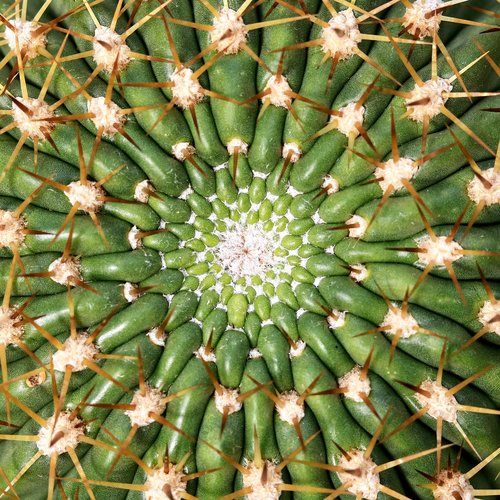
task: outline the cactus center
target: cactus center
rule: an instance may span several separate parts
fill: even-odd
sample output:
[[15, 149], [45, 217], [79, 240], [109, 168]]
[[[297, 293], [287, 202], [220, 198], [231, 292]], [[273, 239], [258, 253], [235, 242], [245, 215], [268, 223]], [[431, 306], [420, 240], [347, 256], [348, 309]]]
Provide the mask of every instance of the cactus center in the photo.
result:
[[89, 213], [95, 213], [99, 211], [103, 204], [103, 198], [105, 193], [98, 183], [94, 182], [87, 182], [83, 183], [79, 181], [69, 183], [68, 186], [69, 190], [64, 192], [73, 206], [78, 203], [79, 209]]
[[170, 78], [172, 83], [172, 93], [178, 105], [184, 109], [188, 109], [199, 102], [203, 99], [203, 90], [197, 79], [193, 77], [194, 73], [190, 68], [183, 67], [175, 71]]
[[269, 78], [264, 90], [267, 94], [262, 97], [262, 101], [264, 104], [268, 100], [273, 106], [288, 108], [292, 101], [292, 98], [290, 94], [292, 90], [286, 78], [281, 75], [274, 75]]
[[0, 346], [7, 346], [15, 343], [15, 341], [21, 337], [23, 333], [23, 327], [17, 322], [22, 319], [16, 315], [16, 311], [11, 308], [5, 308], [2, 306], [0, 306]]
[[85, 430], [85, 426], [82, 420], [68, 412], [60, 412], [55, 422], [55, 414], [47, 419], [45, 426], [40, 429], [38, 436], [37, 447], [45, 456], [51, 456], [54, 454], [60, 455], [66, 452], [68, 448], [73, 449], [78, 445], [80, 439], [84, 434]]
[[300, 400], [300, 397], [296, 391], [291, 390], [280, 394], [278, 398], [280, 403], [276, 404], [276, 409], [281, 420], [292, 425], [296, 422], [300, 422], [305, 414], [303, 401]]
[[330, 19], [327, 26], [323, 29], [321, 39], [323, 52], [340, 61], [347, 59], [354, 55], [361, 38], [361, 34], [359, 30], [357, 21], [351, 9], [346, 9]]
[[219, 388], [215, 393], [215, 404], [218, 411], [222, 414], [227, 414], [229, 415], [238, 411], [242, 408], [242, 404], [240, 400], [240, 392], [236, 389], [232, 389], [219, 386]]
[[464, 474], [458, 471], [455, 471], [446, 469], [441, 471], [437, 477], [436, 487], [433, 491], [434, 498], [437, 500], [445, 500], [451, 498], [460, 498], [463, 500], [473, 500], [475, 497], [473, 488]]
[[13, 29], [6, 25], [5, 35], [9, 48], [16, 53], [18, 52], [25, 53], [28, 59], [32, 59], [38, 55], [38, 49], [46, 46], [47, 40], [43, 31], [39, 31], [39, 25], [34, 22], [17, 19], [9, 22]]
[[352, 102], [339, 109], [340, 116], [332, 115], [330, 119], [335, 124], [338, 131], [348, 137], [352, 135], [356, 138], [359, 134], [358, 126], [362, 125], [364, 117], [365, 109], [363, 106], [358, 106], [357, 103]]
[[422, 407], [427, 407], [427, 413], [435, 419], [440, 418], [448, 422], [454, 423], [457, 419], [457, 409], [458, 403], [454, 396], [449, 394], [447, 388], [436, 382], [428, 379], [421, 384], [420, 387], [421, 392], [417, 392], [415, 396]]
[[127, 66], [130, 61], [130, 50], [120, 35], [108, 27], [102, 26], [95, 29], [93, 48], [94, 53], [93, 58], [97, 65], [102, 65], [105, 71], [111, 73], [116, 64], [118, 71], [122, 70]]
[[226, 54], [237, 54], [247, 39], [248, 29], [245, 25], [240, 15], [232, 9], [227, 8], [223, 8], [213, 22], [213, 29], [210, 31], [211, 41], [216, 44], [217, 51]]
[[427, 265], [431, 264], [437, 266], [443, 266], [453, 262], [461, 258], [462, 256], [461, 252], [462, 248], [458, 243], [452, 240], [450, 242], [447, 237], [443, 236], [429, 237], [431, 236], [425, 236], [417, 241], [419, 250], [418, 254], [419, 262]]
[[344, 472], [339, 472], [339, 477], [342, 483], [350, 483], [347, 489], [347, 491], [359, 497], [369, 500], [376, 500], [378, 496], [380, 485], [380, 480], [378, 472], [376, 471], [377, 465], [369, 457], [365, 457], [362, 450], [353, 449], [348, 452], [349, 458], [342, 455], [339, 461], [339, 465], [344, 468]]
[[500, 173], [496, 168], [491, 168], [481, 172], [481, 177], [477, 176], [469, 183], [467, 189], [469, 197], [475, 204], [483, 204], [487, 206], [500, 203]]
[[121, 113], [121, 109], [113, 101], [107, 103], [105, 97], [98, 97], [89, 99], [87, 106], [89, 113], [93, 115], [92, 120], [97, 129], [102, 129], [102, 133], [105, 137], [112, 138], [123, 125], [126, 120], [126, 116]]
[[389, 309], [385, 316], [383, 321], [380, 326], [386, 329], [387, 333], [399, 335], [402, 338], [408, 338], [418, 332], [419, 326], [417, 322], [412, 315], [393, 304], [393, 307]]
[[26, 223], [23, 217], [19, 217], [13, 212], [4, 210], [0, 210], [0, 248], [20, 245], [24, 240], [25, 236], [24, 231]]
[[452, 91], [452, 86], [448, 80], [438, 77], [438, 78], [425, 81], [422, 85], [416, 84], [413, 90], [405, 100], [409, 118], [415, 121], [422, 122], [427, 119], [431, 119], [436, 116], [441, 112], [441, 108], [445, 105], [448, 99], [448, 94]]
[[164, 500], [165, 498], [169, 498], [173, 500], [179, 500], [184, 497], [186, 490], [186, 483], [182, 480], [183, 476], [182, 473], [177, 472], [172, 464], [166, 464], [165, 467], [154, 469], [149, 473], [147, 477], [145, 495], [146, 500]]
[[435, 13], [434, 11], [443, 5], [443, 0], [416, 0], [406, 9], [402, 23], [408, 33], [420, 39], [433, 35], [433, 32], [438, 30], [442, 17], [440, 13]]
[[246, 466], [246, 472], [243, 476], [243, 484], [245, 488], [251, 488], [251, 492], [246, 495], [247, 500], [277, 500], [280, 496], [280, 486], [283, 482], [279, 471], [276, 465], [270, 461], [266, 460], [259, 466], [254, 462], [249, 462]]
[[23, 98], [17, 97], [12, 106], [13, 114], [13, 118], [20, 131], [32, 139], [42, 139], [51, 133], [55, 126], [53, 122], [49, 121], [54, 115], [48, 104], [41, 100], [33, 98]]
[[478, 319], [489, 332], [493, 332], [500, 336], [500, 301], [493, 302], [488, 300], [483, 305], [480, 310], [478, 315]]
[[89, 337], [84, 334], [80, 334], [75, 337], [71, 336], [64, 342], [63, 349], [60, 349], [54, 353], [52, 358], [55, 371], [56, 370], [62, 372], [66, 371], [66, 367], [70, 366], [73, 372], [85, 370], [87, 367], [85, 362], [88, 360], [93, 361], [98, 353], [97, 347], [92, 343], [86, 343]]
[[158, 389], [146, 385], [143, 390], [140, 389], [135, 392], [131, 402], [131, 405], [135, 407], [126, 411], [125, 414], [130, 418], [131, 424], [140, 427], [146, 426], [154, 421], [150, 414], [153, 413], [160, 415], [165, 411], [166, 405], [164, 401], [164, 394]]
[[363, 402], [362, 395], [368, 396], [371, 390], [370, 382], [367, 376], [364, 376], [360, 367], [357, 364], [353, 369], [348, 372], [338, 380], [338, 386], [343, 389], [347, 389], [343, 396], [356, 402]]
[[66, 258], [62, 257], [53, 261], [48, 268], [48, 272], [51, 273], [51, 279], [57, 283], [64, 285], [74, 285], [75, 281], [81, 280], [80, 269], [80, 263], [78, 257], [70, 257]]
[[404, 182], [409, 180], [418, 172], [418, 165], [412, 160], [408, 158], [401, 158], [397, 161], [391, 159], [385, 162], [382, 167], [377, 167], [374, 174], [377, 179], [380, 179], [379, 184], [382, 190], [386, 191], [391, 185], [394, 190], [398, 190], [404, 187]]

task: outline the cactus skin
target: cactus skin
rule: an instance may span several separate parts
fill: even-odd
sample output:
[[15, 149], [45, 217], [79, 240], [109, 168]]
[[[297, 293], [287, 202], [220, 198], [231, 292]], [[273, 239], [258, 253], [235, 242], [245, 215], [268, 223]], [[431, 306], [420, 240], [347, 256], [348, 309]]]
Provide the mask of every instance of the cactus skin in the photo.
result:
[[500, 265], [499, 35], [495, 0], [334, 1], [180, 0], [84, 1], [0, 0], [3, 63], [0, 67], [0, 359], [0, 498], [43, 499], [270, 499], [381, 498], [468, 499], [499, 495]]

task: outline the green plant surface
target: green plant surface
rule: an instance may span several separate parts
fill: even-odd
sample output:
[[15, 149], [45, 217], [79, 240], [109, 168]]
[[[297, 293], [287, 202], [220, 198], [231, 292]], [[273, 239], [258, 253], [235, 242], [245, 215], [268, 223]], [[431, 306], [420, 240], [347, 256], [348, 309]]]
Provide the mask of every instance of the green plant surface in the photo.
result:
[[498, 0], [0, 0], [0, 497], [21, 499], [234, 500], [407, 499], [468, 500], [500, 496], [500, 161], [498, 112], [500, 108]]

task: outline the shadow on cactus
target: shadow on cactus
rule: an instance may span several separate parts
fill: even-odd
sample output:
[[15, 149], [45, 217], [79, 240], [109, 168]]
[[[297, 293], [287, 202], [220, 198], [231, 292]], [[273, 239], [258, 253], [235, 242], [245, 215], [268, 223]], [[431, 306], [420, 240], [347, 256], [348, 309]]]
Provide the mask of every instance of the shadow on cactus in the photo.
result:
[[25, 499], [225, 499], [468, 499], [499, 496], [500, 192], [498, 3], [491, 0], [0, 0], [0, 291], [0, 497]]

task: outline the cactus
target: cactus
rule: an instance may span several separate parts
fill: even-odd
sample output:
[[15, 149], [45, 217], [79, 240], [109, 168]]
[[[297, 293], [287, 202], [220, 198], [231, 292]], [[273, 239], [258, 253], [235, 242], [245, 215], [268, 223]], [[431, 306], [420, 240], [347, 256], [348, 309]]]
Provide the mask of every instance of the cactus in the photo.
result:
[[0, 497], [27, 499], [316, 499], [470, 499], [499, 495], [500, 258], [499, 42], [497, 1], [487, 0], [0, 0], [1, 21], [0, 106], [0, 370]]

